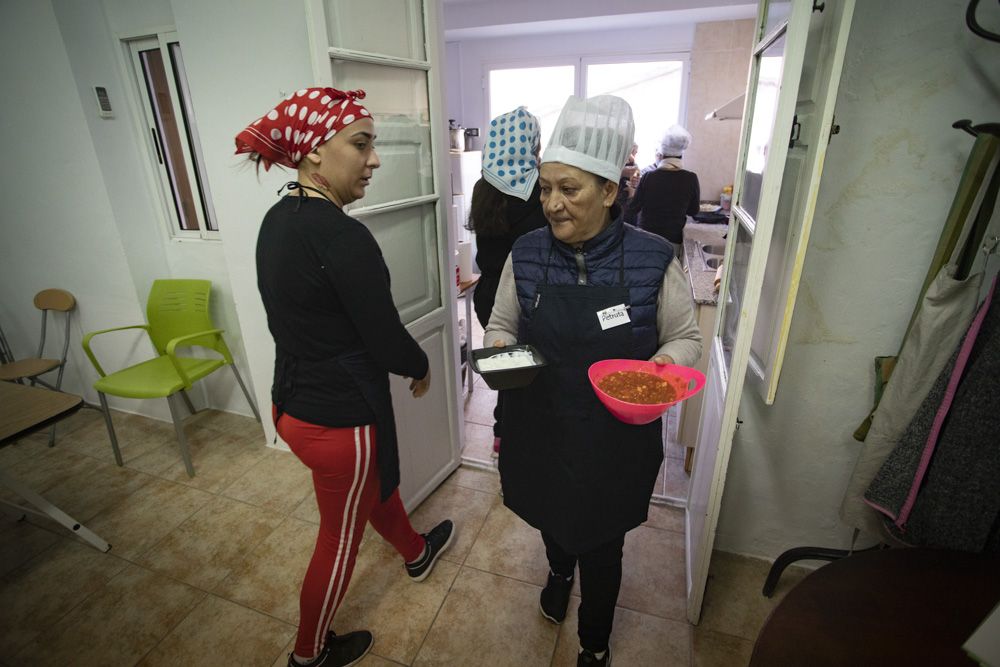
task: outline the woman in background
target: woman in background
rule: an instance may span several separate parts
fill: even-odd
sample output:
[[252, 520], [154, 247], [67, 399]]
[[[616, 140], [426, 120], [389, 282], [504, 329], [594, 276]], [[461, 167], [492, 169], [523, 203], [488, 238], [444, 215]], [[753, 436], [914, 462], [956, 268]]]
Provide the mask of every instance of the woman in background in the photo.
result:
[[[537, 166], [540, 149], [540, 132], [538, 120], [522, 106], [491, 120], [489, 135], [483, 151], [482, 170], [483, 177], [474, 186], [467, 228], [476, 234], [477, 253], [475, 258], [481, 274], [473, 298], [477, 319], [485, 329], [490, 319], [501, 272], [515, 240], [522, 235], [547, 224], [541, 205]], [[499, 392], [494, 410], [493, 455], [498, 455], [502, 434], [501, 420], [503, 393]]]
[[663, 237], [673, 245], [676, 258], [683, 258], [683, 234], [687, 216], [698, 214], [700, 201], [700, 187], [696, 173], [682, 169], [682, 155], [691, 142], [691, 136], [682, 126], [674, 125], [668, 129], [661, 142], [659, 152], [662, 156], [657, 169], [646, 174], [642, 177], [626, 212], [626, 221]]
[[283, 186], [290, 192], [270, 208], [261, 224], [256, 251], [258, 285], [276, 347], [272, 415], [278, 433], [311, 472], [321, 520], [316, 545], [300, 592], [300, 620], [294, 651], [288, 658], [289, 666], [344, 667], [358, 663], [374, 643], [371, 632], [363, 630], [337, 636], [330, 627], [347, 589], [367, 522], [401, 554], [408, 577], [417, 582], [425, 579], [453, 537], [452, 521], [445, 520], [424, 535], [414, 532], [399, 495], [399, 461], [388, 374], [411, 377], [410, 391], [418, 399], [430, 389], [428, 358], [405, 328], [392, 301], [389, 272], [375, 238], [363, 224], [344, 213], [343, 206], [361, 198], [380, 162], [374, 148], [375, 128], [369, 111], [359, 103], [365, 92], [312, 87], [295, 92], [236, 136], [236, 154], [247, 153], [251, 162], [268, 170], [273, 163], [297, 170], [296, 179]]

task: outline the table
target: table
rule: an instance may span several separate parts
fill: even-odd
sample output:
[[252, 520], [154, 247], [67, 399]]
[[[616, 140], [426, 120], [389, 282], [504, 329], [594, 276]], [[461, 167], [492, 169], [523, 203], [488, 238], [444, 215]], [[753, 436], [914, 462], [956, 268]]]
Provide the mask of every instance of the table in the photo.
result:
[[893, 548], [855, 554], [821, 567], [792, 589], [772, 613], [757, 638], [750, 662], [751, 667], [806, 665], [811, 667], [852, 665], [976, 665], [960, 648], [1000, 599], [1000, 570], [996, 556], [937, 549], [913, 548]]
[[[82, 397], [62, 392], [8, 382], [0, 382], [0, 446], [4, 446], [33, 431], [49, 425], [73, 413], [83, 405]], [[103, 552], [107, 552], [112, 546], [57, 507], [16, 479], [0, 470], [0, 485], [8, 488], [33, 506], [32, 508], [1, 500], [0, 505], [7, 513], [19, 520], [24, 518], [27, 513], [50, 517]]]
[[459, 282], [458, 289], [458, 298], [464, 298], [466, 320], [466, 362], [467, 367], [466, 371], [468, 390], [468, 394], [470, 397], [473, 391], [474, 381], [471, 365], [472, 335], [472, 296], [476, 285], [480, 278], [480, 274], [473, 274], [469, 280]]

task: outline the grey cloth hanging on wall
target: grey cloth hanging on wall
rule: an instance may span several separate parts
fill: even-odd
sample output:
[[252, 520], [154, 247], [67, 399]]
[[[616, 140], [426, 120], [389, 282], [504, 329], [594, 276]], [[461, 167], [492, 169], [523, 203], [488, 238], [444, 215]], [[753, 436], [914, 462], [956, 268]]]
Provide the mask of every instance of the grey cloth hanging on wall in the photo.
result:
[[907, 336], [891, 379], [873, 416], [871, 427], [861, 449], [840, 508], [840, 517], [849, 525], [876, 537], [883, 535], [881, 515], [866, 504], [863, 495], [884, 462], [901, 438], [968, 328], [975, 310], [983, 274], [976, 274], [961, 281], [954, 279], [955, 265], [944, 266], [927, 289], [918, 314]]
[[991, 302], [985, 304], [962, 344], [957, 347], [895, 448], [887, 458], [865, 494], [867, 501], [883, 514], [889, 532], [902, 541], [913, 545], [981, 552], [996, 549], [998, 521], [1000, 514], [1000, 351], [1000, 307], [994, 294]]

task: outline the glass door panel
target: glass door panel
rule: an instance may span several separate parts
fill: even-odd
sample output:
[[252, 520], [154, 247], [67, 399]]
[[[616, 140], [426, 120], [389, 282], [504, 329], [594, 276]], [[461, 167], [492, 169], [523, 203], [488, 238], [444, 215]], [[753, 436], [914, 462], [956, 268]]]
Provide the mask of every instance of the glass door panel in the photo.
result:
[[426, 72], [422, 70], [339, 60], [333, 60], [332, 67], [334, 80], [346, 90], [363, 87], [366, 91], [365, 106], [372, 112], [376, 127], [376, 148], [382, 164], [375, 172], [364, 199], [344, 209], [351, 210], [432, 194], [434, 190]]
[[[393, 299], [403, 323], [408, 324], [441, 306], [437, 258], [424, 252], [414, 252], [415, 249], [436, 247], [437, 241], [435, 209], [435, 202], [421, 205], [405, 207], [395, 210], [358, 215], [359, 219], [371, 230], [382, 250], [385, 261], [390, 268]], [[357, 289], [365, 289], [362, 284]]]
[[725, 301], [721, 305], [722, 311], [721, 315], [722, 327], [720, 334], [725, 363], [726, 377], [731, 366], [732, 358], [744, 295], [749, 265], [750, 252], [753, 240], [753, 236], [743, 224], [736, 223], [736, 238], [731, 252], [728, 257], [730, 277], [729, 288]]
[[325, 0], [325, 14], [327, 18], [327, 30], [330, 47], [347, 49], [422, 61], [426, 59], [421, 3], [410, 0], [367, 0], [363, 2], [339, 0]]
[[777, 111], [777, 105], [784, 62], [785, 35], [783, 34], [759, 55], [759, 70], [753, 98], [753, 109], [742, 184], [738, 203], [747, 213], [751, 220], [756, 220], [760, 201], [762, 180], [771, 146], [774, 122]]

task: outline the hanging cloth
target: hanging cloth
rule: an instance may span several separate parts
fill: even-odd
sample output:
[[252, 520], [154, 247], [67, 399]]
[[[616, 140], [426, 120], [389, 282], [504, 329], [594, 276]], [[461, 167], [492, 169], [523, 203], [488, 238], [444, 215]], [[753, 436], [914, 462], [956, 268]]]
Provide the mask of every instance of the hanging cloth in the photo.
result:
[[969, 329], [962, 344], [954, 353], [895, 448], [886, 460], [865, 494], [866, 503], [887, 517], [890, 532], [903, 541], [916, 545], [981, 552], [997, 541], [997, 520], [1000, 514], [1000, 457], [997, 436], [1000, 431], [1000, 308], [995, 300], [996, 282], [995, 278], [990, 292]]
[[872, 421], [870, 430], [864, 442], [842, 502], [839, 515], [848, 525], [876, 536], [883, 534], [881, 516], [864, 502], [863, 495], [886, 459], [899, 441], [939, 375], [944, 369], [972, 321], [982, 283], [982, 274], [978, 273], [963, 280], [955, 279], [956, 266], [948, 265], [942, 269], [929, 287], [920, 305], [919, 311], [899, 354], [892, 380], [887, 386]]

